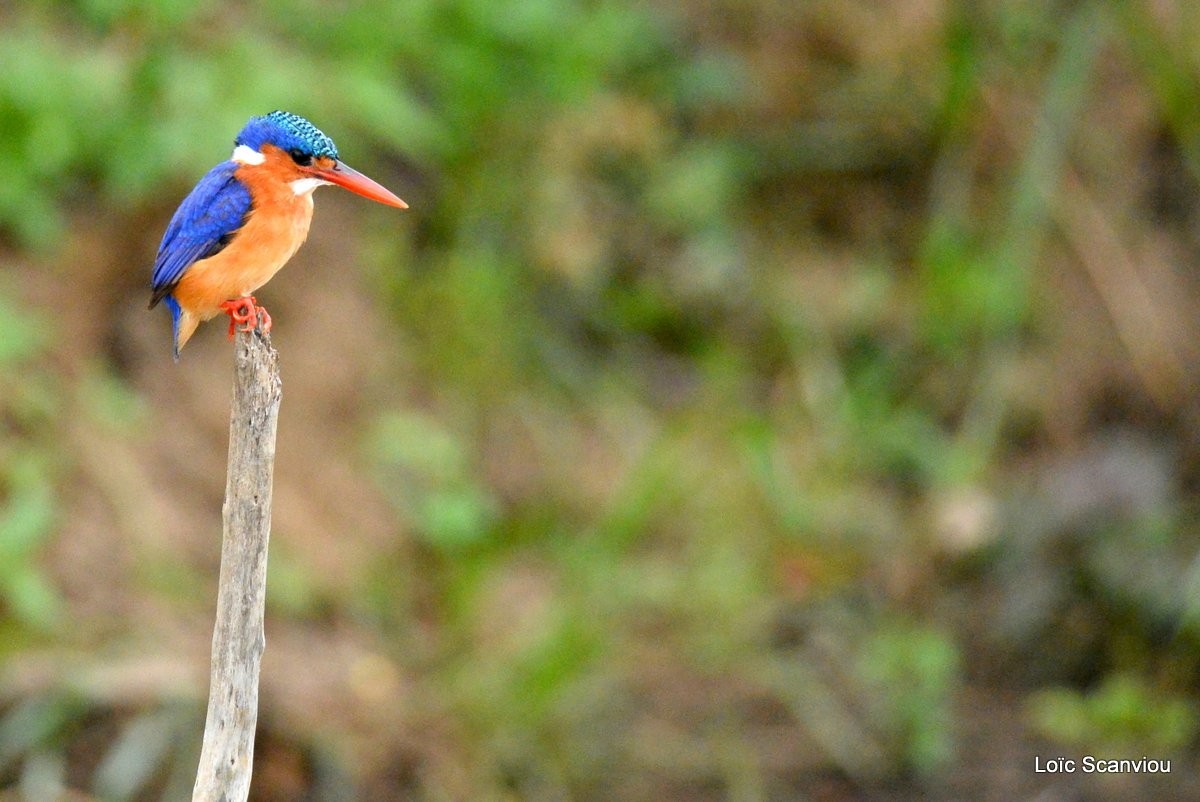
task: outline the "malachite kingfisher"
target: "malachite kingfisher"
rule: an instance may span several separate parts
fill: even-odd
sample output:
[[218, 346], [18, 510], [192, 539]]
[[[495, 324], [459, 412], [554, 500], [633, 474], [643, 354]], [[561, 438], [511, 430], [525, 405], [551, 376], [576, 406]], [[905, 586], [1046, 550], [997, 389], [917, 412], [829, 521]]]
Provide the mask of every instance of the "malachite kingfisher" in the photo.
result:
[[312, 192], [321, 185], [334, 184], [381, 203], [403, 209], [408, 205], [386, 188], [341, 162], [334, 141], [304, 118], [279, 110], [250, 120], [236, 138], [231, 158], [208, 171], [175, 212], [160, 244], [151, 283], [150, 309], [163, 301], [172, 315], [174, 359], [178, 361], [179, 353], [200, 323], [224, 312], [230, 316], [230, 337], [240, 322], [248, 332], [261, 323], [264, 331], [270, 331], [270, 318], [253, 296], [293, 256], [307, 236], [313, 212]]

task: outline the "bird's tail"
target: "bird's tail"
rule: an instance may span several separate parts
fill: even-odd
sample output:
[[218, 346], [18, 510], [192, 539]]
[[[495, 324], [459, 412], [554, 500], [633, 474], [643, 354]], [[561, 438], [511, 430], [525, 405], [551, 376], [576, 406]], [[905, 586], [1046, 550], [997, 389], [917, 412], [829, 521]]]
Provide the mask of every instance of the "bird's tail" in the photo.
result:
[[162, 298], [172, 314], [173, 358], [178, 363], [180, 351], [195, 331], [200, 321], [195, 315], [181, 307], [173, 296], [169, 294]]

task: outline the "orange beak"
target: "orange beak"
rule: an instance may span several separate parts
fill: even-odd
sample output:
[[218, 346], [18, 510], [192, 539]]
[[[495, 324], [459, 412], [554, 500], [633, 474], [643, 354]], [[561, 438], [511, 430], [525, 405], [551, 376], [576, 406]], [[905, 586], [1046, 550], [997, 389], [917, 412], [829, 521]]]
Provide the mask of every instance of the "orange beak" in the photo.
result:
[[340, 161], [336, 161], [330, 169], [315, 168], [310, 171], [314, 176], [347, 189], [371, 200], [402, 209], [408, 208], [408, 204], [393, 193], [378, 183]]

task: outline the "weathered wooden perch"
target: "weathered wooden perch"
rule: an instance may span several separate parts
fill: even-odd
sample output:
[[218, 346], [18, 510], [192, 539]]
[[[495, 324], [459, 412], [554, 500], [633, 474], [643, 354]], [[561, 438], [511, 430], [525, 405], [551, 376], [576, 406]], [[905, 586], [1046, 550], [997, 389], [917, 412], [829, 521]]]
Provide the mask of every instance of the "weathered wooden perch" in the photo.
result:
[[216, 616], [212, 648], [210, 692], [202, 750], [192, 802], [242, 802], [248, 797], [253, 761], [253, 749], [257, 717], [260, 662], [265, 647], [264, 618], [267, 559], [271, 514], [272, 480], [281, 385], [277, 356], [268, 336], [257, 331], [238, 334], [235, 347], [235, 372], [231, 416], [226, 496], [223, 509], [224, 524]]

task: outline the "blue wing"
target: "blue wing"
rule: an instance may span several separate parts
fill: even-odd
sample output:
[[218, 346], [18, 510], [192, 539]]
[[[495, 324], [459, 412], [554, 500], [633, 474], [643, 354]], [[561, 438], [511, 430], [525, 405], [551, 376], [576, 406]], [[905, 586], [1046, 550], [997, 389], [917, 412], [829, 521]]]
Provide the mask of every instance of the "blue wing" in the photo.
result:
[[153, 293], [150, 304], [151, 309], [173, 289], [187, 269], [195, 262], [213, 255], [223, 249], [243, 223], [251, 208], [251, 197], [248, 189], [234, 176], [238, 165], [227, 160], [206, 174], [178, 208], [168, 226], [159, 249], [151, 283]]

